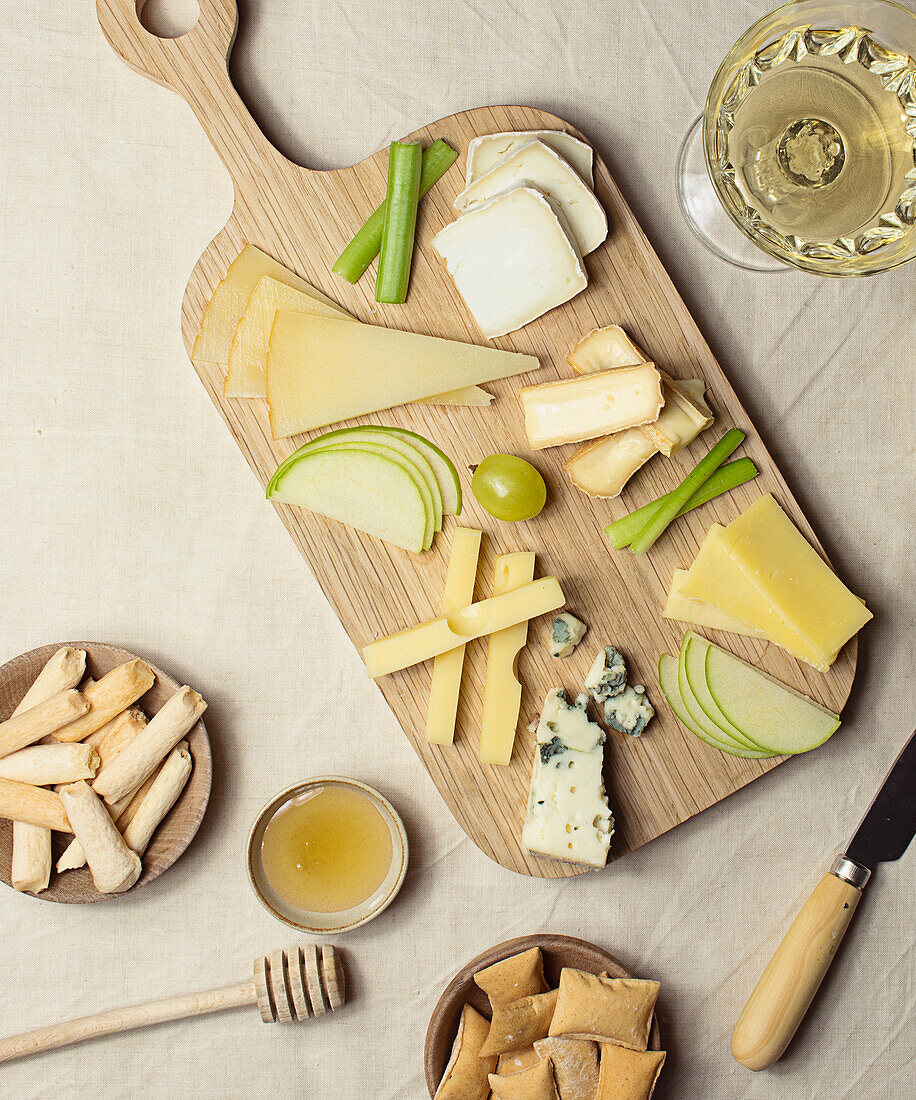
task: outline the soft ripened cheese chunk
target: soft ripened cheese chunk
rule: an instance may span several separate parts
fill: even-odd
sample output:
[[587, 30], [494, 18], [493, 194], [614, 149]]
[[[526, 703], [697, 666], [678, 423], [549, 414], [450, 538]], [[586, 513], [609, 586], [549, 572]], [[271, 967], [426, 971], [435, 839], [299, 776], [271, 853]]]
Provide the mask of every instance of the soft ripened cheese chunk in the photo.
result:
[[485, 336], [490, 339], [516, 330], [583, 291], [588, 280], [575, 243], [550, 201], [532, 187], [517, 187], [472, 210], [441, 230], [432, 240], [433, 247], [442, 256], [458, 290]]
[[268, 355], [267, 389], [272, 432], [276, 439], [449, 390], [535, 370], [539, 364], [535, 357], [400, 331], [308, 314], [281, 311], [276, 315]]
[[537, 728], [534, 760], [526, 816], [522, 833], [522, 844], [528, 851], [597, 868], [605, 865], [613, 831], [613, 819], [608, 806], [603, 779], [604, 731], [588, 719], [586, 712], [587, 696], [582, 693], [571, 706], [563, 690], [558, 688], [548, 692]]
[[567, 356], [567, 362], [578, 373], [589, 373], [618, 367], [633, 366], [649, 361], [644, 352], [630, 338], [620, 326], [613, 325], [593, 330], [580, 339]]
[[564, 465], [564, 469], [570, 479], [578, 489], [593, 497], [612, 498], [620, 494], [629, 479], [659, 451], [655, 443], [640, 428], [634, 427], [591, 442], [576, 450]]
[[519, 391], [525, 418], [525, 426], [530, 446], [537, 449], [604, 436], [656, 420], [663, 406], [661, 377], [654, 364], [647, 363], [639, 366], [614, 369], [555, 382], [525, 387]]
[[593, 182], [593, 151], [589, 145], [564, 131], [536, 131], [501, 132], [472, 139], [467, 149], [466, 186], [470, 184], [501, 161], [529, 142], [538, 140], [550, 147], [572, 166], [590, 187]]
[[554, 201], [565, 219], [582, 255], [587, 255], [605, 240], [608, 230], [606, 214], [591, 189], [574, 169], [552, 149], [540, 141], [531, 141], [507, 156], [458, 195], [454, 203], [456, 209], [464, 211], [521, 184], [535, 187]]

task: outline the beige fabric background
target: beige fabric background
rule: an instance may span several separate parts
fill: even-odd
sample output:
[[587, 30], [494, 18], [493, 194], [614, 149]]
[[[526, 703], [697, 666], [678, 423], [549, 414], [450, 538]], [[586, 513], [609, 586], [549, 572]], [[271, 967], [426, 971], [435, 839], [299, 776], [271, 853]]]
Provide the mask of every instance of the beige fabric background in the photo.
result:
[[297, 1027], [264, 1027], [253, 1010], [63, 1050], [0, 1070], [0, 1094], [20, 1100], [61, 1096], [422, 1098], [421, 1050], [428, 1017], [442, 986], [465, 960], [500, 939], [545, 929], [587, 937], [615, 952], [638, 973], [662, 980], [661, 1020], [670, 1057], [658, 1095], [665, 1100], [899, 1098], [914, 1096], [914, 852], [874, 877], [841, 958], [791, 1052], [772, 1072], [754, 1076], [732, 1063], [727, 1044], [737, 1012], [784, 929], [858, 819], [912, 725], [912, 433], [916, 266], [863, 283], [745, 274], [716, 261], [691, 237], [676, 208], [672, 174], [679, 143], [721, 55], [765, 5], [741, 0], [689, 6], [658, 0], [610, 3], [441, 0], [411, 5], [373, 0], [247, 0], [232, 72], [258, 119], [286, 152], [314, 167], [348, 164], [428, 120], [485, 102], [526, 101], [559, 113], [588, 133], [608, 161], [845, 578], [877, 614], [863, 641], [859, 676], [841, 733], [819, 751], [788, 765], [602, 873], [558, 884], [520, 879], [486, 860], [450, 817], [196, 379], [179, 340], [179, 303], [192, 265], [231, 211], [230, 182], [184, 102], [126, 69], [105, 43], [88, 0], [0, 5], [0, 274], [3, 392], [0, 659], [48, 642], [85, 637], [121, 643], [149, 656], [208, 696], [216, 769], [213, 801], [196, 843], [154, 887], [105, 905], [65, 908], [0, 891], [4, 943], [0, 1032], [245, 976], [252, 957], [293, 939], [257, 904], [244, 879], [243, 845], [252, 817], [268, 795], [317, 771], [353, 774], [381, 787], [404, 813], [413, 845], [409, 877], [398, 903], [379, 921], [344, 938], [353, 1002], [337, 1018]]

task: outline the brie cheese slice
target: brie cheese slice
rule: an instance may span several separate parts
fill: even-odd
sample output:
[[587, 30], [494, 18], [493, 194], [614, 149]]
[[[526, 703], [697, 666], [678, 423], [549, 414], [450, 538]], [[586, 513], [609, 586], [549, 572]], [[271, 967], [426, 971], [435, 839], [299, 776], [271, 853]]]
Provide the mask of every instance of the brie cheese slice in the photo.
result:
[[564, 131], [535, 130], [496, 133], [472, 139], [468, 147], [465, 185], [469, 185], [503, 159], [516, 151], [523, 145], [538, 139], [551, 148], [572, 166], [590, 187], [593, 183], [593, 151], [589, 145]]
[[587, 286], [587, 278], [577, 247], [550, 200], [533, 187], [518, 186], [467, 212], [433, 237], [432, 246], [442, 256], [460, 294], [487, 339], [515, 331], [578, 294]]
[[542, 142], [537, 140], [524, 144], [470, 184], [454, 201], [455, 210], [463, 211], [521, 184], [537, 188], [554, 201], [565, 218], [582, 256], [596, 249], [607, 238], [608, 226], [606, 214], [591, 189], [571, 166], [551, 148]]

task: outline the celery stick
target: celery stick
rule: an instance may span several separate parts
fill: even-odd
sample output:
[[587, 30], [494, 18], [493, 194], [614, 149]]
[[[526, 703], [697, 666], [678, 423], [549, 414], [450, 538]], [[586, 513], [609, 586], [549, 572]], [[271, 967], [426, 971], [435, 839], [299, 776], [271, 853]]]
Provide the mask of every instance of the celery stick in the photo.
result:
[[[383, 201], [370, 216], [343, 251], [333, 266], [332, 271], [355, 284], [368, 268], [380, 251], [387, 202]], [[441, 139], [437, 139], [423, 152], [420, 182], [420, 199], [425, 196], [457, 159], [458, 154]]]
[[422, 162], [422, 148], [419, 143], [392, 142], [390, 148], [385, 217], [374, 300], [384, 303], [403, 303], [406, 299], [412, 263], [419, 196], [419, 186]]
[[[677, 513], [678, 517], [756, 477], [759, 472], [750, 458], [744, 457], [721, 466], [690, 498]], [[605, 527], [605, 532], [615, 549], [624, 549], [657, 511], [670, 494], [665, 495], [637, 509]]]
[[670, 494], [631, 542], [630, 549], [635, 554], [644, 554], [663, 533], [683, 506], [723, 463], [745, 438], [745, 433], [737, 429], [730, 429]]

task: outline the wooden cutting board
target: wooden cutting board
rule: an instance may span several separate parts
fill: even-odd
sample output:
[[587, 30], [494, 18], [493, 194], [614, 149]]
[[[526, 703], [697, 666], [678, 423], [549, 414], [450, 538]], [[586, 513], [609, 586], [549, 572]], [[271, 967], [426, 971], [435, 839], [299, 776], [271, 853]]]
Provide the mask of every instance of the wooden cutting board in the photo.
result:
[[[534, 456], [551, 492], [542, 516], [522, 524], [500, 523], [481, 510], [469, 492], [470, 467], [491, 452], [529, 453], [516, 394], [518, 378], [489, 385], [497, 400], [484, 409], [405, 406], [348, 423], [382, 423], [407, 427], [428, 436], [453, 458], [462, 476], [466, 504], [459, 523], [484, 530], [477, 598], [491, 593], [494, 555], [519, 549], [538, 552], [538, 574], [559, 577], [571, 609], [590, 626], [586, 640], [571, 659], [557, 662], [546, 650], [550, 622], [534, 621], [518, 672], [524, 686], [519, 736], [510, 766], [483, 767], [476, 756], [485, 672], [486, 643], [469, 645], [455, 747], [427, 747], [423, 733], [431, 668], [426, 664], [380, 680], [382, 691], [457, 821], [487, 855], [513, 871], [549, 879], [575, 875], [579, 868], [527, 855], [519, 844], [534, 738], [525, 730], [551, 686], [577, 691], [598, 647], [612, 642], [626, 655], [633, 681], [645, 684], [658, 715], [641, 740], [609, 733], [607, 759], [609, 798], [618, 823], [610, 858], [639, 847], [767, 772], [781, 760], [740, 760], [709, 748], [677, 723], [657, 686], [659, 653], [676, 653], [684, 628], [660, 616], [672, 570], [690, 563], [710, 523], [727, 523], [763, 491], [771, 491], [812, 542], [815, 535], [599, 155], [595, 154], [595, 187], [611, 223], [607, 242], [587, 258], [589, 288], [572, 301], [494, 345], [538, 356], [542, 366], [526, 383], [571, 375], [564, 356], [578, 338], [597, 326], [619, 322], [656, 362], [675, 377], [703, 377], [718, 421], [699, 443], [673, 459], [655, 458], [632, 480], [621, 501], [590, 500], [569, 485], [561, 468], [572, 448], [554, 448]], [[196, 28], [179, 39], [160, 40], [141, 27], [134, 0], [96, 0], [100, 23], [114, 50], [137, 71], [185, 97], [230, 172], [235, 188], [234, 212], [191, 273], [183, 305], [182, 332], [189, 350], [214, 287], [245, 243], [256, 244], [321, 289], [364, 322], [476, 343], [485, 343], [428, 241], [456, 215], [450, 203], [463, 186], [464, 152], [474, 135], [518, 129], [564, 129], [583, 137], [563, 120], [533, 107], [495, 106], [458, 113], [417, 131], [408, 140], [446, 139], [462, 156], [422, 203], [413, 276], [407, 305], [383, 306], [373, 302], [374, 268], [354, 288], [329, 271], [335, 257], [386, 192], [386, 149], [349, 168], [314, 172], [286, 160], [260, 132], [232, 85], [226, 65], [237, 25], [236, 0], [202, 0]], [[430, 552], [418, 557], [302, 510], [279, 505], [278, 512], [355, 645], [437, 615], [446, 569], [452, 519]], [[744, 449], [761, 469], [758, 480], [680, 519], [644, 559], [610, 549], [602, 530], [609, 521], [670, 489], [723, 432], [734, 424], [749, 433]], [[848, 697], [855, 672], [856, 642], [848, 644], [828, 675], [820, 674], [764, 642], [708, 632], [712, 639], [839, 712]], [[203, 363], [197, 372], [262, 485], [305, 437], [272, 441], [264, 402], [223, 399], [221, 368]], [[367, 751], [385, 750], [343, 699], [339, 727], [366, 740]]]

